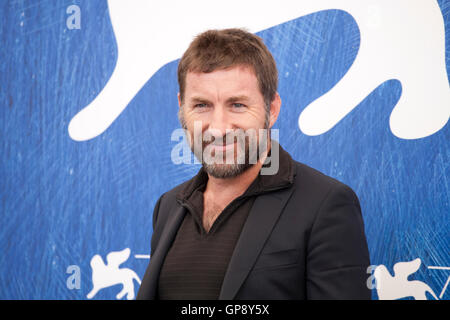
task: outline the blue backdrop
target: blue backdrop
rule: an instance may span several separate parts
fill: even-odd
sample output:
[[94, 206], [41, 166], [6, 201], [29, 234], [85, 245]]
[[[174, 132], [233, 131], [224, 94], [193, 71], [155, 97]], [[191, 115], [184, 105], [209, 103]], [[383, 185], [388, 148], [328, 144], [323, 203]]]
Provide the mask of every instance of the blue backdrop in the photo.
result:
[[[169, 154], [176, 143], [170, 140], [172, 131], [179, 127], [178, 118], [176, 71], [178, 60], [163, 66], [146, 84], [116, 121], [101, 135], [89, 141], [77, 142], [69, 137], [67, 127], [73, 116], [96, 97], [110, 77], [117, 59], [117, 48], [106, 1], [16, 1], [0, 2], [0, 251], [0, 299], [85, 299], [92, 288], [91, 258], [98, 253], [104, 260], [108, 253], [130, 247], [131, 255], [122, 266], [133, 270], [142, 278], [149, 260], [141, 256], [149, 254], [154, 204], [162, 193], [193, 176], [199, 170], [199, 165], [173, 165]], [[389, 130], [389, 116], [403, 89], [398, 80], [385, 81], [331, 130], [319, 136], [307, 136], [298, 129], [298, 117], [303, 108], [334, 86], [352, 65], [359, 48], [359, 28], [352, 16], [340, 10], [327, 10], [296, 19], [258, 33], [264, 40], [275, 57], [279, 71], [279, 91], [283, 101], [282, 110], [275, 127], [280, 129], [280, 143], [294, 158], [338, 179], [353, 188], [360, 198], [372, 264], [386, 266], [391, 273], [395, 263], [421, 258], [421, 267], [409, 278], [424, 282], [443, 299], [450, 299], [450, 289], [443, 290], [450, 276], [449, 217], [450, 130], [448, 124], [434, 135], [414, 140], [399, 139]], [[68, 30], [66, 7], [76, 3], [82, 10], [81, 29]], [[441, 0], [439, 4], [445, 21], [447, 75], [449, 71], [450, 2]], [[122, 286], [118, 284], [99, 291], [93, 299], [114, 299]], [[70, 265], [79, 266], [79, 287], [68, 286]], [[373, 297], [378, 298], [374, 288]]]

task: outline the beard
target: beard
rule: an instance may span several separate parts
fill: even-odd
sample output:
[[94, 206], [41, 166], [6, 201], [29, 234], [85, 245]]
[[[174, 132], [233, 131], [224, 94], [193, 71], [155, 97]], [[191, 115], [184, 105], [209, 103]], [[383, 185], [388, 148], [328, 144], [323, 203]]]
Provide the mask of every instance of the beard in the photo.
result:
[[[208, 148], [212, 143], [204, 142], [202, 147], [203, 153], [202, 164], [205, 171], [210, 175], [216, 178], [229, 178], [238, 176], [254, 165], [250, 161], [249, 146], [248, 139], [246, 139], [244, 144], [237, 141], [233, 142], [233, 148], [232, 152], [218, 152], [217, 155], [215, 150], [208, 152]], [[226, 136], [221, 139], [226, 143]], [[200, 158], [196, 155], [198, 160]]]
[[[235, 177], [238, 176], [256, 164], [267, 149], [267, 131], [264, 127], [261, 135], [259, 131], [259, 139], [256, 130], [248, 130], [245, 134], [242, 129], [233, 130], [232, 132], [228, 132], [223, 136], [212, 135], [208, 131], [196, 137], [200, 143], [190, 142], [190, 146], [193, 153], [201, 163], [205, 172], [213, 177], [222, 179]], [[216, 146], [223, 146], [232, 144], [232, 147], [224, 151], [213, 147]]]

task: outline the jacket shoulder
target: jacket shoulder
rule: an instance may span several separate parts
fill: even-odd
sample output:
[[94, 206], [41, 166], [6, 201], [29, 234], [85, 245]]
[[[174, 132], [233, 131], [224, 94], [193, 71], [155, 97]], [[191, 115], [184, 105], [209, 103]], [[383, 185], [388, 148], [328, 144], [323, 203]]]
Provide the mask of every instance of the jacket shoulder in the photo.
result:
[[341, 195], [345, 200], [356, 204], [359, 206], [358, 198], [352, 188], [342, 182], [323, 173], [307, 165], [294, 160], [295, 171], [294, 184], [297, 193], [301, 193], [306, 198], [319, 203], [323, 202], [330, 193]]

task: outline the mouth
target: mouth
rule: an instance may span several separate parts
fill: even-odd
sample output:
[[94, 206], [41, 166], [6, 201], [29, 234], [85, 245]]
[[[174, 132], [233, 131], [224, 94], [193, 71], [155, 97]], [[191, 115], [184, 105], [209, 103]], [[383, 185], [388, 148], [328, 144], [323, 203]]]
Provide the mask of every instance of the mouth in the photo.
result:
[[213, 144], [215, 143], [210, 144], [210, 148], [215, 151], [224, 152], [226, 152], [234, 148], [235, 144], [235, 141], [234, 143], [226, 144]]

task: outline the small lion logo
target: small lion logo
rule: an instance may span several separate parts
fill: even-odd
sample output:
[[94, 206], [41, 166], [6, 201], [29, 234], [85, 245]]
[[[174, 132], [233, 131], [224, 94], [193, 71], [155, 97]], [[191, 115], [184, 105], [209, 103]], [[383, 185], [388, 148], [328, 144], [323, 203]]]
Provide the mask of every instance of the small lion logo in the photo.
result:
[[134, 271], [128, 268], [120, 268], [118, 267], [130, 257], [130, 248], [125, 248], [124, 250], [109, 253], [106, 258], [107, 263], [106, 266], [101, 256], [97, 254], [92, 257], [90, 263], [92, 270], [92, 277], [93, 289], [87, 294], [87, 298], [91, 299], [102, 289], [119, 284], [123, 284], [123, 288], [116, 296], [117, 299], [121, 299], [126, 295], [128, 300], [134, 299], [135, 295], [133, 279], [141, 284], [140, 279]]
[[424, 282], [416, 280], [409, 281], [408, 278], [411, 274], [415, 273], [419, 268], [421, 264], [421, 258], [416, 259], [408, 262], [399, 262], [395, 264], [393, 268], [394, 272], [394, 276], [391, 275], [387, 268], [383, 265], [377, 266], [374, 272], [374, 275], [377, 282], [377, 292], [380, 300], [393, 300], [408, 297], [414, 297], [415, 300], [427, 300], [426, 292], [430, 293], [436, 300], [440, 300], [438, 298], [431, 288]]

